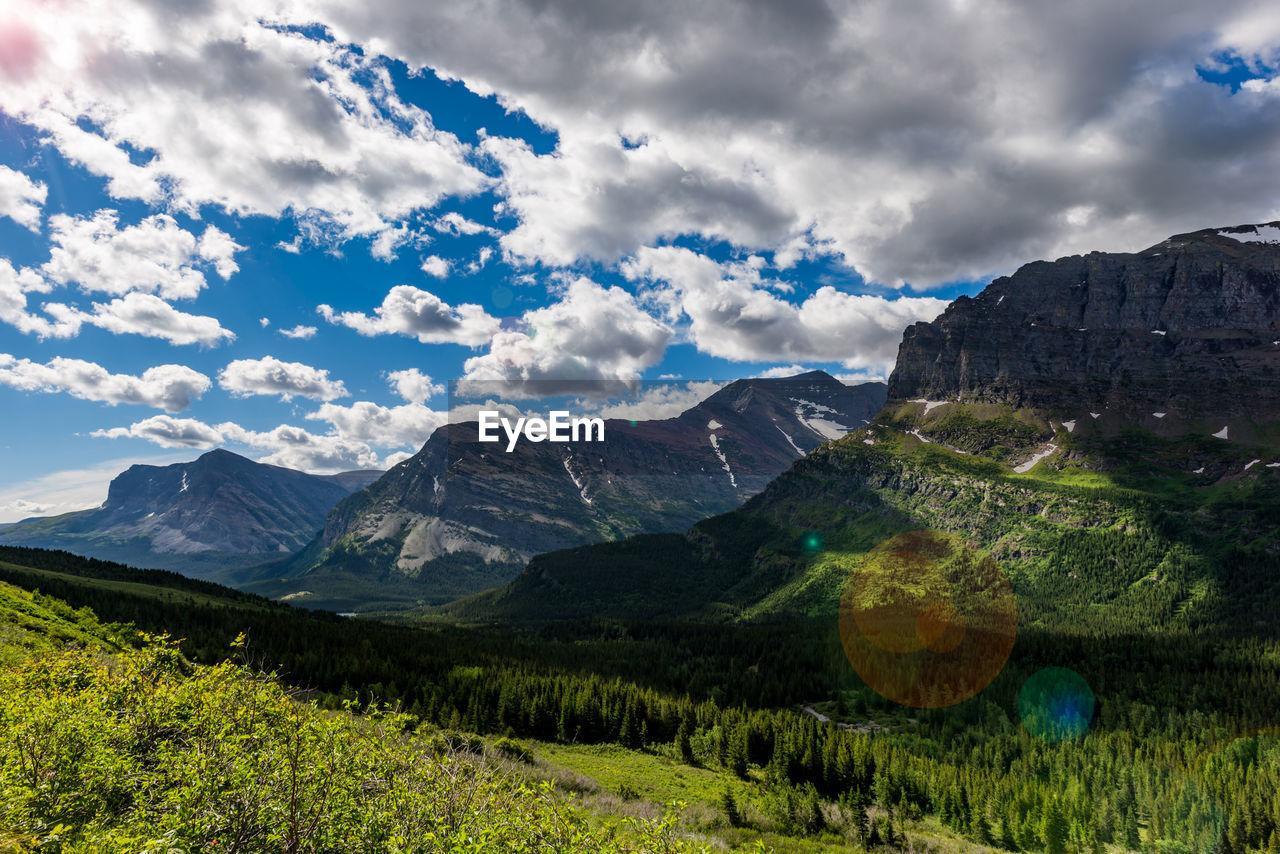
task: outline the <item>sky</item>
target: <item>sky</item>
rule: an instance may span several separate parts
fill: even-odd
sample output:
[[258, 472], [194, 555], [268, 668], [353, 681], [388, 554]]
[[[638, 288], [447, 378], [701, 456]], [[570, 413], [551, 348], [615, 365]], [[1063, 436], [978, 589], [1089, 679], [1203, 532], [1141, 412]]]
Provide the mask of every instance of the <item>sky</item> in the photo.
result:
[[821, 368], [849, 382], [888, 377], [903, 329], [1029, 261], [1092, 251], [1137, 251], [1178, 232], [1280, 219], [1280, 8], [1269, 2], [945, 0], [701, 0], [519, 0], [452, 3], [316, 0], [0, 0], [0, 522], [98, 505], [112, 476], [135, 462], [172, 463], [220, 446], [266, 462], [317, 472], [387, 467], [409, 456], [446, 417], [449, 383], [489, 383], [513, 396], [538, 383], [685, 379], [698, 394], [735, 378]]

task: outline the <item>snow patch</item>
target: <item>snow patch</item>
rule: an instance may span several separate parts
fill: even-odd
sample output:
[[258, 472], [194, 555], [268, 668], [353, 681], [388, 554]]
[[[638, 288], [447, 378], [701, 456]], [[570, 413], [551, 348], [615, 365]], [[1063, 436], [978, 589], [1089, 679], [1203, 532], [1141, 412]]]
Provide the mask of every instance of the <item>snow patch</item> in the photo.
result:
[[797, 446], [790, 434], [786, 433], [779, 425], [775, 424], [775, 426], [783, 435], [791, 446], [800, 456], [804, 457], [804, 451]]
[[709, 434], [710, 443], [716, 455], [721, 462], [724, 469], [728, 474], [732, 486], [737, 489], [736, 479], [723, 452], [719, 449], [716, 434]]
[[863, 443], [867, 445], [874, 445], [875, 443], [874, 439], [869, 438], [865, 438], [864, 440], [863, 438]]
[[1005, 295], [1001, 295], [998, 300], [997, 302], [997, 306], [1001, 304], [1004, 300], [1005, 299]]
[[1244, 471], [1248, 471], [1251, 467], [1262, 461], [1259, 459], [1253, 459], [1244, 466]]
[[1167, 334], [1168, 333], [1164, 330], [1151, 330], [1151, 333], [1163, 336]]
[[1068, 421], [1063, 421], [1062, 424], [1067, 430], [1070, 433], [1074, 432], [1076, 425], [1076, 420], [1072, 420]]
[[1193, 471], [1194, 474], [1203, 474], [1205, 470], [1204, 466], [1201, 466], [1201, 467]]
[[437, 475], [433, 475], [433, 495], [438, 495], [441, 489], [441, 486]]
[[931, 440], [923, 436], [920, 432], [918, 428], [911, 430], [907, 433], [914, 436], [924, 443], [931, 443]]
[[1165, 417], [1167, 413], [1163, 412], [1153, 412], [1152, 415], [1156, 418], [1160, 419]]
[[1229, 425], [1225, 425], [1221, 430], [1217, 432], [1212, 434], [1214, 437], [1222, 439], [1228, 439], [1229, 429]]
[[711, 430], [720, 429], [723, 425], [715, 419], [711, 419], [707, 425], [707, 429]]
[[184, 470], [182, 477], [182, 483], [179, 492], [184, 492], [188, 490], [189, 486], [188, 475]]
[[934, 408], [947, 404], [950, 401], [931, 401], [921, 398], [910, 402], [922, 403], [925, 404], [924, 414], [928, 414]]
[[1280, 467], [1280, 462], [1276, 462], [1274, 463], [1270, 463], [1265, 466], [1268, 468], [1275, 468]]
[[1052, 454], [1058, 449], [1057, 445], [1053, 443], [1049, 443], [1043, 451], [1035, 455], [1028, 461], [1014, 467], [1014, 471], [1018, 473], [1026, 473], [1038, 463]]
[[1280, 228], [1270, 225], [1251, 228], [1252, 233], [1245, 232], [1241, 233], [1233, 233], [1226, 231], [1217, 231], [1219, 235], [1244, 243], [1275, 243], [1280, 242]]
[[589, 505], [593, 504], [592, 499], [588, 497], [586, 487], [584, 484], [572, 470], [570, 466], [569, 457], [567, 456], [563, 461], [563, 465], [575, 486], [579, 491], [580, 497], [585, 504]]
[[1090, 417], [1094, 419], [1095, 419], [1099, 418], [1101, 413], [1089, 412]]

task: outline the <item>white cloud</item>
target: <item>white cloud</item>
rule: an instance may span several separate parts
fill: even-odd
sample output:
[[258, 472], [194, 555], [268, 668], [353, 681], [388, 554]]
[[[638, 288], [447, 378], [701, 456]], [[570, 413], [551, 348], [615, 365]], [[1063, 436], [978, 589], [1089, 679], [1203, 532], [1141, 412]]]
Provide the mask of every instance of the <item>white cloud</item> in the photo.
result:
[[778, 366], [772, 367], [758, 373], [758, 377], [771, 378], [788, 378], [805, 372], [809, 369], [794, 363], [787, 366]]
[[118, 427], [93, 431], [90, 435], [102, 438], [133, 438], [144, 439], [165, 448], [208, 448], [224, 442], [222, 433], [197, 419], [174, 418], [164, 415], [157, 415], [132, 424], [127, 427]]
[[448, 413], [433, 410], [418, 403], [412, 403], [391, 407], [384, 407], [368, 401], [358, 401], [349, 406], [325, 403], [316, 412], [305, 415], [308, 420], [326, 421], [332, 426], [334, 434], [344, 441], [366, 443], [372, 446], [397, 448], [407, 446], [418, 449], [437, 428], [448, 421]]
[[1195, 70], [1235, 55], [1264, 72], [1280, 60], [1280, 14], [1255, 0], [1139, 0], [1121, 7], [1103, 0], [1063, 3], [932, 1], [921, 6], [885, 0], [743, 4], [734, 0], [618, 4], [522, 1], [458, 6], [397, 0], [375, 4], [307, 0], [307, 16], [327, 22], [340, 39], [368, 43], [417, 67], [427, 65], [558, 133], [556, 150], [539, 156], [521, 142], [490, 137], [483, 148], [498, 163], [506, 208], [519, 222], [500, 242], [510, 256], [553, 264], [625, 257], [663, 237], [686, 233], [781, 252], [783, 263], [810, 252], [833, 253], [873, 281], [927, 285], [1009, 271], [1024, 260], [1099, 249], [1131, 250], [1190, 229], [1280, 217], [1280, 119], [1275, 90], [1253, 83], [1236, 93], [1202, 80]]
[[39, 231], [42, 208], [47, 196], [47, 188], [45, 184], [31, 179], [23, 173], [0, 164], [0, 216], [6, 216], [33, 231]]
[[291, 329], [283, 329], [279, 330], [280, 334], [293, 339], [307, 340], [315, 336], [317, 332], [317, 327], [302, 325], [298, 325]]
[[406, 285], [400, 285], [392, 288], [373, 316], [355, 312], [336, 313], [329, 305], [320, 305], [317, 310], [328, 322], [349, 327], [364, 335], [399, 334], [416, 338], [423, 343], [455, 343], [473, 347], [479, 346], [489, 340], [499, 328], [501, 321], [488, 315], [480, 305], [462, 304], [452, 307], [430, 292]]
[[368, 444], [334, 435], [316, 435], [302, 428], [282, 424], [266, 431], [254, 431], [231, 421], [213, 425], [194, 419], [177, 419], [166, 416], [156, 416], [126, 426], [97, 430], [90, 435], [102, 438], [137, 438], [168, 448], [208, 448], [229, 443], [241, 444], [268, 453], [258, 461], [316, 473], [329, 473], [360, 468], [376, 470], [385, 466]]
[[198, 255], [206, 261], [212, 263], [217, 274], [224, 280], [228, 279], [240, 269], [234, 258], [234, 254], [246, 248], [238, 244], [226, 233], [211, 224], [203, 232], [196, 248]]
[[81, 314], [61, 303], [44, 303], [42, 307], [49, 318], [30, 313], [28, 305], [28, 294], [48, 291], [48, 285], [39, 275], [27, 268], [16, 270], [7, 259], [0, 258], [0, 320], [13, 326], [24, 334], [34, 334], [42, 338], [67, 338], [78, 334], [83, 322]]
[[449, 261], [437, 255], [429, 255], [422, 261], [421, 268], [427, 274], [437, 278], [443, 278], [447, 276], [450, 270], [451, 265]]
[[726, 382], [706, 381], [666, 382], [653, 384], [647, 383], [642, 386], [639, 395], [632, 399], [606, 405], [586, 412], [604, 417], [632, 420], [644, 420], [673, 418], [698, 404], [725, 386]]
[[194, 265], [199, 261], [210, 263], [222, 278], [227, 279], [238, 270], [233, 255], [242, 248], [225, 233], [212, 226], [207, 227], [200, 238], [180, 227], [172, 217], [162, 214], [147, 217], [136, 225], [119, 228], [117, 211], [103, 209], [86, 219], [59, 214], [49, 218], [51, 237], [50, 260], [40, 269], [51, 282], [64, 285], [75, 283], [88, 292], [97, 291], [119, 296], [133, 292], [154, 293], [167, 300], [195, 298], [206, 285], [204, 273]]
[[346, 389], [341, 381], [330, 380], [327, 369], [319, 369], [297, 362], [285, 362], [270, 356], [257, 359], [243, 359], [230, 362], [218, 375], [219, 386], [240, 397], [259, 395], [279, 395], [281, 399], [287, 401], [297, 396], [315, 400], [328, 401], [348, 395]]
[[378, 469], [384, 467], [376, 454], [366, 443], [348, 440], [337, 436], [319, 436], [300, 428], [282, 424], [268, 431], [260, 432], [246, 429], [234, 423], [223, 423], [216, 428], [227, 441], [240, 443], [271, 452], [259, 460], [263, 462], [316, 473], [328, 473], [356, 469]]
[[39, 130], [64, 156], [105, 178], [111, 195], [189, 210], [212, 204], [236, 214], [293, 215], [316, 228], [309, 234], [338, 239], [382, 233], [417, 209], [432, 207], [441, 198], [475, 193], [489, 182], [470, 162], [471, 151], [452, 134], [438, 130], [427, 113], [400, 100], [384, 62], [373, 53], [276, 25], [281, 8], [243, 0], [187, 5], [177, 17], [166, 3], [70, 1], [52, 12], [35, 1], [19, 2], [9, 12], [14, 37], [32, 47], [1, 69], [0, 110]]
[[497, 229], [482, 224], [469, 219], [456, 212], [449, 212], [431, 221], [431, 226], [437, 231], [457, 236], [466, 235], [487, 234], [491, 236], [497, 236], [501, 234]]
[[385, 458], [383, 464], [388, 470], [401, 463], [413, 457], [413, 453], [401, 451], [388, 454]]
[[266, 317], [260, 317], [259, 322], [260, 326], [265, 329], [270, 325], [270, 319]]
[[492, 247], [486, 246], [480, 249], [476, 259], [468, 263], [467, 268], [468, 273], [473, 274], [478, 272], [483, 269], [494, 254]]
[[551, 394], [554, 385], [561, 384], [572, 393], [577, 383], [602, 380], [605, 384], [634, 381], [643, 370], [660, 361], [674, 330], [641, 309], [631, 294], [618, 287], [606, 288], [584, 277], [571, 282], [559, 301], [524, 314], [524, 331], [501, 331], [494, 336], [487, 353], [466, 360], [463, 393], [469, 396], [493, 383], [494, 394]]
[[[222, 327], [216, 318], [181, 312], [152, 294], [134, 292], [108, 303], [93, 303], [93, 314], [78, 313], [79, 320], [118, 334], [128, 333], [163, 339], [174, 345], [199, 344], [203, 346], [215, 346], [225, 341], [235, 340], [236, 335]], [[43, 307], [48, 313], [51, 307], [47, 304]]]
[[688, 337], [703, 352], [735, 361], [751, 362], [791, 360], [841, 363], [849, 369], [880, 369], [894, 361], [903, 329], [913, 322], [933, 319], [946, 307], [946, 301], [930, 298], [894, 298], [849, 294], [824, 285], [797, 306], [771, 293], [757, 261], [720, 263], [681, 247], [646, 248], [621, 266], [627, 278], [660, 285], [651, 297], [666, 308], [671, 316], [689, 318]]
[[431, 377], [414, 368], [389, 372], [385, 374], [388, 383], [400, 397], [410, 403], [423, 403], [428, 399], [445, 391], [443, 384], [433, 382]]
[[169, 364], [150, 367], [140, 376], [111, 373], [96, 363], [75, 359], [56, 357], [44, 365], [7, 354], [0, 354], [0, 383], [20, 390], [50, 393], [64, 392], [78, 398], [111, 404], [127, 403], [147, 405], [170, 412], [178, 412], [188, 408], [193, 398], [198, 398], [212, 385], [208, 377], [185, 366]]

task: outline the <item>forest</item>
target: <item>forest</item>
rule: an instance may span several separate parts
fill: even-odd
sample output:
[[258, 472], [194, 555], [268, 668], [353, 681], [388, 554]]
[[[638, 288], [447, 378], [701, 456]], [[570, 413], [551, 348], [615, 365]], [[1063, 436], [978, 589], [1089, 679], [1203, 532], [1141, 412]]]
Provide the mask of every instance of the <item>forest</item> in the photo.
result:
[[[94, 612], [105, 624], [179, 637], [176, 650], [203, 667], [219, 667], [232, 656], [255, 673], [269, 672], [320, 711], [395, 709], [406, 731], [463, 734], [502, 743], [517, 755], [541, 745], [610, 746], [717, 774], [716, 813], [673, 825], [684, 832], [721, 832], [738, 841], [768, 831], [769, 839], [831, 841], [866, 849], [907, 850], [931, 838], [1015, 851], [1214, 851], [1229, 854], [1276, 850], [1280, 841], [1280, 734], [1272, 725], [1280, 702], [1280, 647], [1272, 640], [1180, 629], [1162, 634], [1023, 630], [1000, 677], [974, 699], [943, 709], [902, 709], [869, 690], [847, 664], [832, 626], [821, 623], [712, 624], [599, 620], [524, 626], [397, 625], [294, 610], [201, 582], [38, 550], [3, 549], [0, 581]], [[1062, 714], [1062, 703], [1076, 703], [1077, 718]]]

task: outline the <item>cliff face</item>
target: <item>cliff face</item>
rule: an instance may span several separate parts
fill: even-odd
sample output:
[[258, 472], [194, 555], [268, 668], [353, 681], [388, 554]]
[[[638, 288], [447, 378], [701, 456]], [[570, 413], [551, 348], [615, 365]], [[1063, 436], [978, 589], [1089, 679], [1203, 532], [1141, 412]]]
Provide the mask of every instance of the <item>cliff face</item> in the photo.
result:
[[1260, 423], [1280, 420], [1280, 242], [1280, 222], [1265, 225], [1206, 230], [1175, 236], [1142, 252], [1127, 254], [1094, 253], [1025, 265], [1013, 275], [995, 280], [976, 298], [960, 297], [936, 320], [907, 328], [889, 384], [889, 400], [925, 399], [1043, 409], [1071, 419], [1089, 411], [1134, 420], [1160, 411], [1172, 419]]

